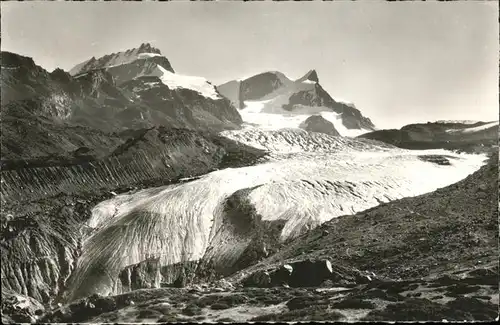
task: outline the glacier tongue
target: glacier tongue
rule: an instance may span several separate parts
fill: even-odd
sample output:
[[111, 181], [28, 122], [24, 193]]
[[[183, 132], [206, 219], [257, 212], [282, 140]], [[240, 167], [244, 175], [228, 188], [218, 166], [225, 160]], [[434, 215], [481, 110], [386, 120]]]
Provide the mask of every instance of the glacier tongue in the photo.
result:
[[[152, 257], [160, 260], [161, 266], [190, 261], [202, 261], [209, 258], [215, 269], [226, 269], [239, 258], [252, 239], [227, 225], [230, 212], [226, 204], [229, 197], [244, 189], [242, 196], [260, 217], [255, 222], [282, 221], [284, 225], [279, 232], [279, 240], [284, 241], [335, 217], [355, 213], [394, 199], [422, 194], [458, 181], [480, 168], [486, 156], [454, 153], [444, 150], [410, 151], [383, 145], [373, 141], [334, 137], [294, 130], [268, 131], [243, 130], [223, 133], [236, 140], [273, 151], [268, 161], [254, 166], [219, 170], [187, 183], [143, 190], [133, 194], [119, 195], [96, 206], [88, 226], [95, 230], [84, 244], [82, 255], [69, 283], [68, 299], [73, 300], [93, 293], [108, 294], [121, 292], [117, 274], [126, 267]], [[450, 165], [441, 165], [418, 158], [424, 155], [441, 155], [449, 159]]]

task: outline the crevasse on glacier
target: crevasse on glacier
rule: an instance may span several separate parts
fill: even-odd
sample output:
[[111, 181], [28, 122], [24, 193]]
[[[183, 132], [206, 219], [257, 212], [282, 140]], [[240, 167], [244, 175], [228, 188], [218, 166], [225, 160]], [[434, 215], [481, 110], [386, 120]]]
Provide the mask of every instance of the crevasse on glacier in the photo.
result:
[[[283, 242], [338, 216], [352, 214], [391, 200], [423, 194], [458, 181], [479, 168], [486, 157], [482, 155], [460, 154], [444, 150], [429, 150], [413, 151], [400, 149], [369, 140], [343, 138], [296, 130], [265, 131], [259, 130], [225, 131], [225, 137], [270, 151], [269, 160], [258, 165], [240, 168], [230, 168], [213, 172], [190, 182], [140, 191], [136, 193], [119, 195], [96, 206], [88, 226], [95, 230], [84, 243], [83, 253], [69, 282], [67, 300], [73, 300], [92, 293], [108, 294], [121, 292], [117, 278], [122, 269], [151, 257], [157, 258], [162, 266], [191, 261], [208, 262], [216, 270], [228, 269], [238, 260], [252, 241], [252, 234], [227, 219], [248, 218], [244, 213], [232, 215], [227, 200], [237, 195], [236, 205], [248, 204], [252, 222], [265, 222], [280, 221], [283, 225], [279, 233], [279, 240]], [[418, 158], [427, 155], [438, 155], [447, 157], [451, 165], [441, 165]]]

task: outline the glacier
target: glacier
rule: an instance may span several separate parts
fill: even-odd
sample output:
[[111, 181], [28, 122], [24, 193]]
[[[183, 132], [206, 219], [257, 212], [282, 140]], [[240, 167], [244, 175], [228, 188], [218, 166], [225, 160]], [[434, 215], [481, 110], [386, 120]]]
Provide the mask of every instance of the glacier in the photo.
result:
[[[206, 263], [222, 273], [236, 263], [253, 240], [252, 235], [228, 221], [237, 218], [247, 219], [242, 206], [250, 206], [252, 223], [281, 222], [282, 226], [275, 239], [283, 243], [333, 218], [358, 212], [392, 200], [423, 194], [459, 181], [480, 168], [486, 159], [486, 155], [457, 153], [445, 150], [422, 150], [414, 151], [396, 148], [376, 141], [331, 136], [299, 130], [267, 130], [245, 129], [234, 131], [226, 131], [221, 134], [241, 143], [265, 149], [269, 154], [265, 160], [254, 166], [218, 170], [183, 183], [148, 189], [116, 196], [95, 206], [87, 224], [90, 234], [84, 242], [81, 256], [69, 281], [65, 300], [70, 301], [95, 293], [104, 295], [122, 293], [125, 289], [120, 285], [119, 274], [124, 268], [152, 258], [157, 259], [161, 265], [173, 265], [191, 262], [198, 265]], [[449, 160], [449, 165], [443, 165], [420, 158], [423, 156], [439, 156]]]

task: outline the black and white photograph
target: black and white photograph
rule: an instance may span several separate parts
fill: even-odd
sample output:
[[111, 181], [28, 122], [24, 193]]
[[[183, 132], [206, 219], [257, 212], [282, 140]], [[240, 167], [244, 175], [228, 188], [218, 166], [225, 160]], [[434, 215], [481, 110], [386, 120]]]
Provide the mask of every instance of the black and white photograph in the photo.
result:
[[495, 1], [1, 1], [1, 161], [1, 323], [93, 323], [402, 322], [413, 321], [458, 322], [499, 321], [499, 291], [499, 3]]

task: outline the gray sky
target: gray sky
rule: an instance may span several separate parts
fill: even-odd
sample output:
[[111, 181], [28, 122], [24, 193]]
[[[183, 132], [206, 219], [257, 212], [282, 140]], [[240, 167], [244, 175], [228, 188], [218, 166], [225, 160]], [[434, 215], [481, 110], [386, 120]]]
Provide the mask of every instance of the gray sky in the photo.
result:
[[410, 123], [441, 119], [498, 120], [498, 3], [478, 1], [444, 3], [414, 2], [392, 3], [382, 2], [286, 2], [249, 3], [235, 2], [141, 2], [9, 2], [1, 2], [2, 50], [14, 52], [34, 58], [35, 62], [50, 71], [57, 67], [67, 70], [81, 61], [138, 46], [145, 41], [160, 49], [178, 73], [202, 76], [217, 84], [269, 70], [281, 71], [291, 78], [298, 78], [311, 69], [316, 69], [322, 86], [334, 97], [351, 101], [380, 128], [397, 127]]

